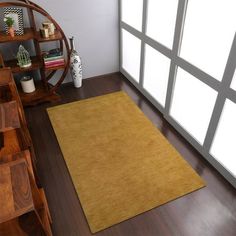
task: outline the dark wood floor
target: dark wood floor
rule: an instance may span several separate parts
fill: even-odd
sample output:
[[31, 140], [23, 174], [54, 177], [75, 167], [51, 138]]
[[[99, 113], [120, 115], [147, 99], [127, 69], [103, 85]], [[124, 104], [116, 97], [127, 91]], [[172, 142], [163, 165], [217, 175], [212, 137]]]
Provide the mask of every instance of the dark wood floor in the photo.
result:
[[[212, 167], [203, 158], [200, 154], [196, 151], [165, 121], [160, 113], [123, 77], [117, 73], [117, 75], [107, 76], [84, 80], [82, 89], [74, 89], [72, 84], [67, 84], [63, 85], [60, 92], [62, 96], [62, 103], [65, 103], [118, 91], [123, 89], [143, 111], [146, 115], [162, 132], [166, 137], [198, 173], [207, 183], [207, 187], [138, 216], [96, 234], [99, 236], [169, 236], [236, 236], [236, 190]], [[53, 220], [53, 232], [55, 236], [87, 236], [91, 234], [69, 175], [61, 152], [45, 109], [53, 104], [44, 104], [39, 106], [26, 109], [26, 114], [36, 153], [38, 160], [38, 169], [42, 184], [45, 188]]]

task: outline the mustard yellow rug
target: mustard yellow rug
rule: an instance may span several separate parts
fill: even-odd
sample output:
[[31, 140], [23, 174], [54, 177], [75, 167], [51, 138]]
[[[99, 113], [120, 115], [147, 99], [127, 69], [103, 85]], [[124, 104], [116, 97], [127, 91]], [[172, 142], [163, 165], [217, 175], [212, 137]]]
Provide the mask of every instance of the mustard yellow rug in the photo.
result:
[[75, 187], [91, 230], [94, 233], [130, 218], [201, 188], [204, 186], [204, 182], [150, 121], [146, 117], [124, 92], [119, 92], [110, 94], [54, 107], [47, 110]]

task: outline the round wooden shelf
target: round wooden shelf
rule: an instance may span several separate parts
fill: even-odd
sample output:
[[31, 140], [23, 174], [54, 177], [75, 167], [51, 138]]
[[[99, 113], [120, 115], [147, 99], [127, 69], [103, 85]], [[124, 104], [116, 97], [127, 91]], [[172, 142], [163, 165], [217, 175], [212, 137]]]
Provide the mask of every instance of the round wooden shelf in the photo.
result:
[[[59, 99], [59, 95], [55, 94], [57, 90], [64, 80], [69, 68], [70, 51], [68, 42], [66, 37], [62, 29], [57, 23], [43, 8], [32, 2], [27, 0], [17, 0], [13, 2], [0, 2], [0, 8], [9, 7], [15, 7], [26, 8], [27, 10], [30, 22], [30, 27], [24, 29], [24, 35], [16, 36], [12, 38], [8, 35], [6, 35], [5, 31], [0, 31], [0, 43], [8, 43], [21, 42], [31, 40], [33, 40], [36, 53], [36, 56], [31, 57], [32, 62], [32, 66], [28, 68], [20, 68], [17, 64], [17, 60], [13, 59], [8, 61], [3, 61], [0, 54], [0, 61], [1, 65], [6, 67], [10, 67], [13, 74], [24, 73], [30, 71], [39, 70], [41, 77], [41, 82], [36, 82], [36, 92], [31, 94], [24, 94], [20, 89], [19, 92], [23, 105], [27, 106], [34, 105], [47, 101], [54, 101]], [[53, 41], [59, 41], [60, 45], [60, 50], [64, 53], [65, 61], [64, 65], [61, 65], [48, 68], [45, 67], [43, 59], [43, 53], [41, 50], [40, 44], [43, 43], [52, 42]], [[42, 15], [55, 25], [56, 30], [54, 35], [48, 38], [43, 38], [40, 33], [36, 26], [34, 14], [38, 13]], [[57, 70], [61, 70], [62, 72], [60, 77], [56, 79], [56, 83], [52, 86], [49, 81], [53, 78], [55, 82], [54, 76]]]

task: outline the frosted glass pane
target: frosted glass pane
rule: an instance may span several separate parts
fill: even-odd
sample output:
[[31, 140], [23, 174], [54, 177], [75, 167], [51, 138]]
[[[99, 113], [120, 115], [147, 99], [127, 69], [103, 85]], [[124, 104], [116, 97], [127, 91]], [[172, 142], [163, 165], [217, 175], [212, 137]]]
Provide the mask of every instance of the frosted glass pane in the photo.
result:
[[143, 5], [143, 0], [122, 0], [122, 14], [121, 12], [122, 17], [122, 21], [123, 21], [133, 27], [140, 31], [142, 30], [142, 23]]
[[187, 131], [201, 144], [203, 144], [210, 120], [215, 103], [217, 94], [217, 92], [190, 74], [186, 72], [182, 69], [178, 68], [176, 81], [174, 89], [174, 93], [171, 106], [170, 115]]
[[178, 5], [178, 0], [149, 0], [148, 3], [147, 29], [147, 35], [152, 38], [164, 45], [170, 48], [172, 48], [174, 34], [176, 18]]
[[229, 100], [226, 100], [226, 101], [222, 115], [219, 124], [210, 152], [218, 161], [236, 177], [236, 147], [235, 143], [236, 125], [236, 104]]
[[236, 90], [236, 69], [234, 75], [231, 85], [231, 88], [235, 90]]
[[188, 61], [214, 77], [221, 81], [232, 44], [236, 28], [236, 16], [235, 12], [236, 8], [236, 0], [229, 0], [225, 1], [221, 0], [189, 0], [188, 4], [182, 43], [181, 56]]
[[169, 73], [170, 65], [170, 59], [160, 53], [153, 48], [147, 45], [146, 44], [145, 57], [144, 79], [144, 88], [160, 103], [163, 107], [165, 104], [166, 94], [168, 82]]
[[137, 38], [125, 30], [122, 30], [122, 46], [123, 44], [122, 51], [122, 65], [123, 69], [125, 69], [137, 82], [139, 81], [140, 67], [141, 46], [141, 40]]

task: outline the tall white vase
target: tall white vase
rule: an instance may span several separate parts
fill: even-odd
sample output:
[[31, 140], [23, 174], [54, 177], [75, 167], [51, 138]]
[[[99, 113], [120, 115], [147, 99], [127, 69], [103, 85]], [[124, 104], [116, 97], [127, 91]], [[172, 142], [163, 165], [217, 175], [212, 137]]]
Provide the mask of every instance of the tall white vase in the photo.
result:
[[70, 65], [71, 74], [74, 84], [74, 85], [76, 88], [80, 88], [82, 85], [82, 65], [81, 60], [78, 53], [75, 49], [74, 42], [74, 37], [68, 39], [70, 39], [71, 50], [70, 63]]

